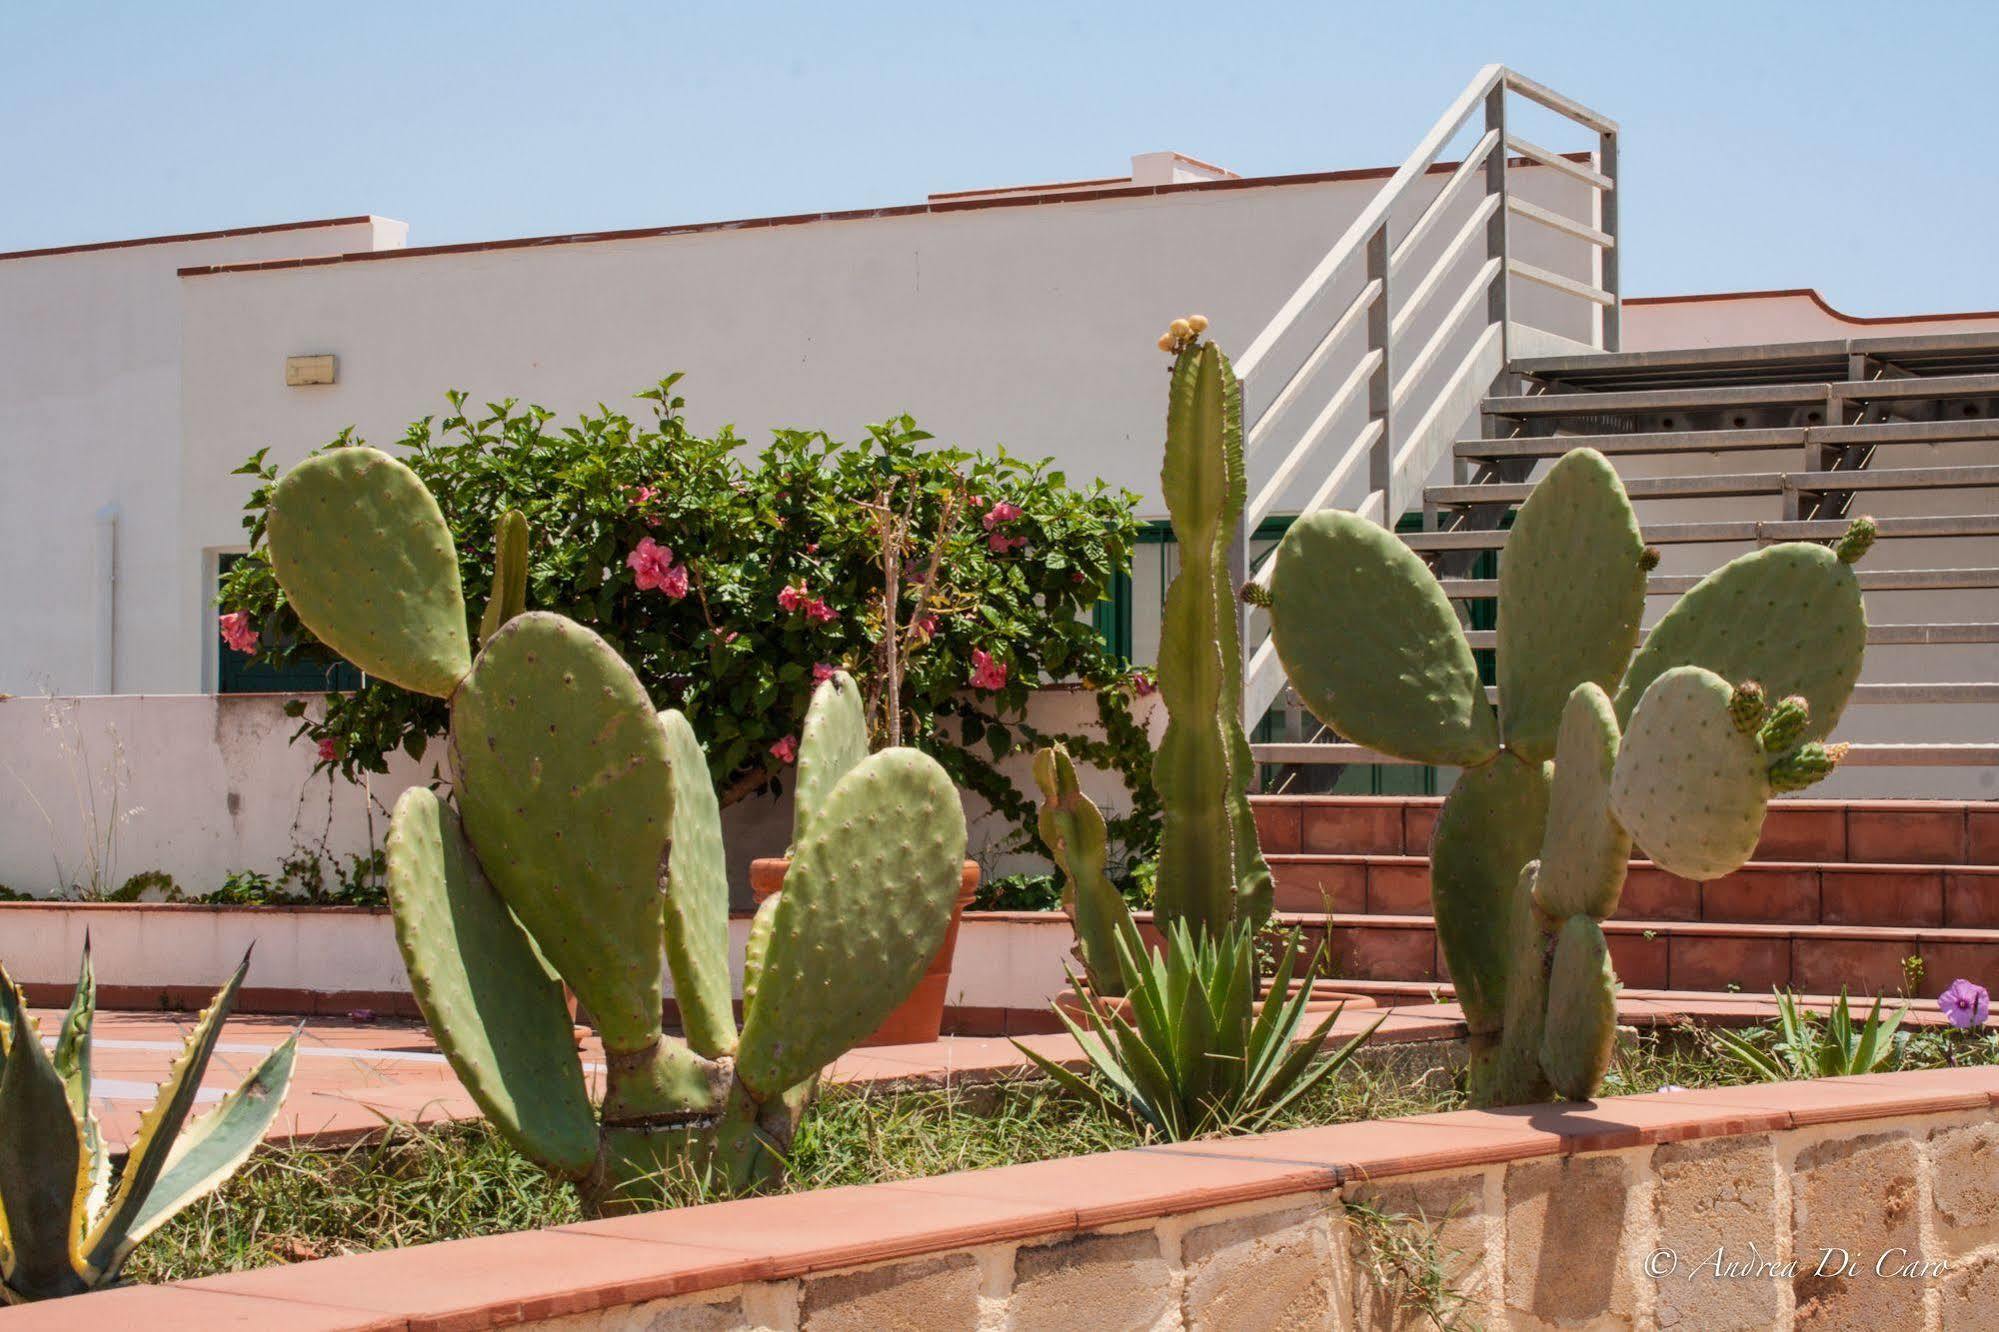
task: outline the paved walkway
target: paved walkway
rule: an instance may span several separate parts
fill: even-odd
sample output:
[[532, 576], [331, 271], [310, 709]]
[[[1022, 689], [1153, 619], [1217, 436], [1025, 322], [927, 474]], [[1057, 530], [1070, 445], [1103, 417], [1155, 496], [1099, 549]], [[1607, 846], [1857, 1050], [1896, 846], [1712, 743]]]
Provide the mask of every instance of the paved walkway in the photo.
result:
[[[269, 1136], [273, 1140], [351, 1141], [378, 1131], [386, 1121], [435, 1123], [476, 1116], [477, 1111], [422, 1024], [407, 1021], [243, 1016], [231, 1019], [206, 1073], [200, 1100], [210, 1105], [239, 1083], [296, 1025], [302, 1030], [292, 1089]], [[191, 1026], [193, 1014], [99, 1012], [93, 1048], [93, 1096], [110, 1142], [127, 1144]], [[947, 1037], [932, 1044], [878, 1047], [851, 1052], [833, 1065], [831, 1076], [835, 1082], [908, 1085], [987, 1081], [1019, 1072], [1025, 1064], [1007, 1037]], [[1775, 1011], [1770, 996], [1633, 991], [1620, 998], [1620, 1020], [1637, 1025], [1669, 1024], [1690, 1018], [1733, 1025], [1762, 1019]], [[1376, 1042], [1410, 1042], [1454, 1039], [1464, 1032], [1455, 1004], [1432, 1003], [1390, 1008]], [[1080, 1052], [1067, 1034], [1021, 1036], [1022, 1043], [1057, 1061], [1075, 1063]], [[1341, 1015], [1334, 1032], [1340, 1038], [1360, 1030], [1378, 1014], [1357, 1009]], [[602, 1048], [592, 1037], [581, 1052], [588, 1071], [601, 1073]], [[1917, 1001], [1909, 1010], [1912, 1022], [1940, 1021], [1933, 1004]], [[44, 1036], [56, 1030], [59, 1012], [34, 1010]]]

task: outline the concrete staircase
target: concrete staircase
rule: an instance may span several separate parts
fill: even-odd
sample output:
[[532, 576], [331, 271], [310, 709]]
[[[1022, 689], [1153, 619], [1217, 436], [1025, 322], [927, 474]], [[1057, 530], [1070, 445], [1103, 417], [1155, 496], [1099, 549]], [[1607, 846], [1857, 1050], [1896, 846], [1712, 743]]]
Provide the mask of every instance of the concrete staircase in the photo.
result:
[[[1623, 475], [1647, 539], [1663, 556], [1649, 583], [1648, 625], [1707, 573], [1740, 553], [1779, 541], [1835, 539], [1859, 513], [1876, 518], [1882, 538], [1859, 571], [1870, 620], [1867, 666], [1836, 738], [1856, 743], [1847, 769], [1833, 778], [1828, 795], [1999, 798], [1999, 334], [1977, 333], [1629, 353], [1594, 353], [1514, 360], [1479, 407], [1480, 435], [1454, 441], [1450, 476], [1421, 490], [1423, 525], [1403, 538], [1430, 563], [1470, 625], [1491, 625], [1510, 517], [1548, 465], [1572, 448], [1592, 447], [1608, 455]], [[1286, 692], [1283, 743], [1258, 745], [1259, 758], [1318, 773], [1283, 772], [1272, 789], [1326, 787], [1326, 765], [1381, 760], [1321, 731]], [[1493, 649], [1497, 632], [1476, 626], [1467, 632], [1473, 649]]]
[[[1905, 983], [1904, 959], [1921, 958], [1924, 970], [1918, 993], [1933, 994], [1959, 975], [1989, 984], [1999, 977], [1999, 803], [1799, 800], [1773, 804], [1755, 860], [1728, 878], [1697, 884], [1635, 860], [1618, 915], [1605, 925], [1618, 975], [1630, 989], [1766, 994], [1775, 985], [1810, 993], [1899, 991]], [[1276, 877], [1276, 909], [1325, 936], [1339, 986], [1392, 1001], [1425, 1002], [1448, 977], [1429, 913], [1427, 848], [1441, 799], [1434, 797], [1254, 796], [1260, 838]]]

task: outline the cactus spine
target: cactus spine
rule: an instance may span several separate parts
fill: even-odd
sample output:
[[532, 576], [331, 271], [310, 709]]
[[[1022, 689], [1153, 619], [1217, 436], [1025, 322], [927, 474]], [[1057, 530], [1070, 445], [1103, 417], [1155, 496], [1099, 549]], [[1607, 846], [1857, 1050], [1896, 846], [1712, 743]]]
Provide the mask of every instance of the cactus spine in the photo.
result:
[[1258, 847], [1247, 791], [1253, 761], [1243, 727], [1240, 631], [1229, 562], [1245, 500], [1240, 387], [1227, 359], [1214, 344], [1199, 341], [1207, 321], [1196, 316], [1177, 322], [1160, 344], [1173, 353], [1162, 485], [1181, 565], [1166, 597], [1157, 670], [1159, 689], [1169, 717], [1152, 769], [1163, 812], [1155, 905], [1163, 928], [1178, 920], [1216, 936], [1238, 919], [1259, 925], [1271, 911], [1272, 877]]
[[1798, 542], [1732, 560], [1689, 591], [1637, 649], [1647, 570], [1655, 566], [1617, 474], [1600, 454], [1584, 448], [1563, 455], [1521, 506], [1501, 558], [1497, 657], [1502, 712], [1487, 706], [1466, 640], [1436, 579], [1393, 534], [1350, 513], [1322, 512], [1298, 521], [1280, 544], [1269, 588], [1275, 646], [1292, 682], [1316, 716], [1347, 738], [1411, 760], [1463, 768], [1438, 822], [1431, 853], [1433, 914], [1472, 1037], [1471, 1097], [1483, 1105], [1594, 1095], [1615, 1038], [1616, 983], [1600, 925], [1618, 904], [1632, 842], [1669, 871], [1698, 879], [1730, 873], [1753, 853], [1769, 798], [1830, 773], [1842, 748], [1818, 743], [1837, 721], [1859, 673], [1867, 624], [1852, 564], [1872, 542], [1873, 524], [1860, 518], [1834, 549]]
[[[656, 713], [632, 669], [593, 632], [560, 616], [525, 610], [526, 524], [511, 514], [499, 524], [497, 584], [472, 657], [452, 537], [435, 502], [406, 466], [370, 448], [347, 447], [316, 455], [290, 472], [272, 492], [272, 563], [301, 620], [325, 642], [381, 678], [450, 699], [456, 810], [423, 787], [407, 791], [395, 807], [387, 852], [396, 935], [421, 1009], [452, 1066], [491, 1122], [520, 1151], [579, 1184], [590, 1211], [633, 1210], [675, 1176], [736, 1190], [773, 1178], [821, 1068], [877, 1027], [914, 986], [948, 928], [967, 836], [959, 796], [936, 761], [907, 748], [868, 756], [847, 721], [858, 693], [842, 673], [819, 686], [800, 757], [801, 819], [785, 889], [760, 912], [751, 934], [740, 1032], [730, 1003], [726, 889], [719, 813], [698, 740], [680, 712]], [[606, 1045], [604, 1094], [593, 1112], [561, 992], [565, 982], [587, 1007]], [[662, 1030], [662, 954], [684, 1017], [685, 1040]]]

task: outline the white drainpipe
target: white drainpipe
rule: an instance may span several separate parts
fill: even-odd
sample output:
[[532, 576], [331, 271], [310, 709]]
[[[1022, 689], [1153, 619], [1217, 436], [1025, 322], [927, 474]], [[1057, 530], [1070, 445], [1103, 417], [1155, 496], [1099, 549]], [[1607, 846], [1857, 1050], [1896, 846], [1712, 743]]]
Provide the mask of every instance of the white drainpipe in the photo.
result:
[[96, 654], [94, 692], [106, 696], [115, 692], [116, 603], [116, 536], [120, 513], [119, 506], [114, 502], [105, 504], [95, 514], [96, 536]]

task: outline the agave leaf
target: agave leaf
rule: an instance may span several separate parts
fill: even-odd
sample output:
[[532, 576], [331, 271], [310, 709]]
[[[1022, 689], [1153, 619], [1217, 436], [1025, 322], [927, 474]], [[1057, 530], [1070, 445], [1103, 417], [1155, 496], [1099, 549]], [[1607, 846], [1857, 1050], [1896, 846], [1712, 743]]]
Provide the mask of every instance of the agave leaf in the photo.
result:
[[7, 1259], [0, 1282], [22, 1300], [50, 1298], [82, 1292], [90, 1283], [77, 1255], [78, 1215], [87, 1201], [90, 1179], [82, 1128], [70, 1108], [67, 1089], [41, 1041], [39, 1031], [17, 992], [12, 1000], [17, 1016], [4, 1068], [0, 1070], [0, 1245]]
[[[1253, 1061], [1247, 1076], [1251, 1085], [1263, 1075], [1258, 1065], [1268, 1060], [1272, 1034], [1290, 1004], [1290, 983], [1295, 961], [1295, 949], [1287, 946], [1283, 950], [1272, 975], [1266, 997], [1249, 1032], [1247, 1047]], [[1315, 952], [1302, 988], [1308, 996], [1313, 986], [1312, 969], [1316, 967], [1319, 955]]]
[[[1250, 1049], [1251, 1065], [1244, 1095], [1252, 1104], [1267, 1094], [1273, 1085], [1277, 1070], [1288, 1054], [1309, 1006], [1315, 986], [1309, 975], [1297, 994], [1277, 1000], [1275, 990], [1265, 1002], [1265, 1013], [1260, 1019], [1256, 1038]], [[1334, 1017], [1341, 1011], [1336, 1007]]]
[[1099, 1105], [1109, 1113], [1121, 1108], [1117, 1100], [1104, 1092], [1100, 1086], [1070, 1069], [1025, 1046], [1016, 1038], [1011, 1041], [1032, 1064], [1062, 1087]]
[[0, 1059], [4, 1059], [11, 1048], [12, 1036], [24, 1018], [25, 1006], [4, 966], [0, 964]]
[[1782, 1064], [1767, 1052], [1751, 1043], [1737, 1033], [1717, 1027], [1711, 1034], [1727, 1055], [1748, 1067], [1765, 1081], [1784, 1081], [1787, 1077], [1787, 1071]]
[[96, 991], [89, 939], [86, 933], [78, 978], [71, 1002], [59, 1028], [52, 1057], [54, 1066], [64, 1082], [73, 1114], [81, 1121], [88, 1116], [90, 1079], [90, 1042]]
[[184, 1207], [219, 1186], [250, 1156], [282, 1107], [292, 1073], [299, 1032], [295, 1032], [263, 1059], [255, 1071], [213, 1110], [191, 1122], [172, 1147], [163, 1170], [110, 1257], [104, 1273], [114, 1276], [137, 1244]]
[[[1284, 1087], [1281, 1075], [1273, 1084], [1277, 1095], [1267, 1104], [1256, 1122], [1260, 1125], [1267, 1122], [1297, 1100], [1308, 1094], [1348, 1064], [1354, 1055], [1375, 1033], [1385, 1021], [1387, 1014], [1383, 1012], [1364, 1030], [1343, 1043], [1333, 1054], [1292, 1082], [1288, 1089]], [[1315, 1051], [1319, 1049], [1343, 1009], [1342, 1004], [1307, 1040], [1301, 1049]]]
[[197, 1098], [201, 1079], [249, 965], [252, 954], [247, 950], [238, 968], [199, 1017], [152, 1106], [143, 1115], [108, 1208], [91, 1227], [84, 1244], [85, 1261], [93, 1271], [108, 1271], [111, 1257], [140, 1214], [148, 1196], [167, 1165], [174, 1142]]

